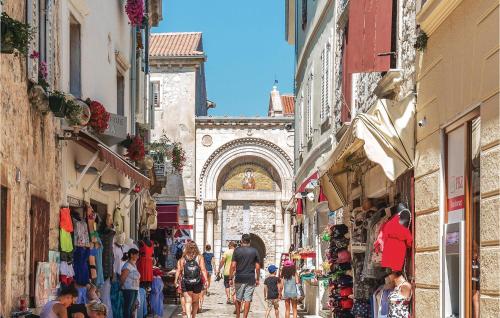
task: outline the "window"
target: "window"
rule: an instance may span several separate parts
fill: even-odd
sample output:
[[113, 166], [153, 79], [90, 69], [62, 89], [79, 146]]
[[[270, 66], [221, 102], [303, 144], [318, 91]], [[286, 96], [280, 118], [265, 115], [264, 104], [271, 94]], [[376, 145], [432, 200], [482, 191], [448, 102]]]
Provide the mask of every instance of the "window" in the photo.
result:
[[306, 97], [305, 95], [306, 101], [305, 107], [306, 115], [306, 132], [307, 140], [311, 139], [312, 138], [313, 126], [313, 117], [312, 106], [313, 108], [312, 94], [313, 74], [311, 73], [308, 78], [307, 80], [306, 89]]
[[[480, 271], [480, 139], [480, 122], [479, 111], [474, 111], [445, 129], [445, 172], [446, 188], [445, 193], [446, 197], [445, 222], [444, 263], [443, 269], [446, 284], [450, 287], [444, 290], [445, 298], [445, 316], [478, 317], [480, 289], [479, 285]], [[464, 293], [458, 292], [461, 288], [465, 289]], [[462, 269], [460, 264], [465, 264], [465, 268]]]
[[47, 20], [46, 7], [47, 5], [46, 0], [37, 0], [39, 1], [38, 8], [39, 12], [38, 14], [39, 18], [38, 29], [38, 41], [39, 47], [38, 51], [40, 55], [39, 60], [40, 62], [44, 61], [45, 63], [47, 53], [46, 46]]
[[348, 55], [348, 45], [349, 41], [348, 36], [348, 29], [347, 26], [344, 32], [344, 37], [342, 47], [341, 67], [342, 79], [342, 91], [340, 111], [341, 123], [351, 122], [351, 103], [352, 95], [351, 97], [352, 85], [352, 74], [348, 72]]
[[117, 75], [117, 115], [124, 116], [125, 114], [124, 96], [125, 92], [125, 83], [124, 78], [122, 74], [118, 72]]
[[81, 97], [81, 29], [79, 24], [73, 16], [70, 19], [70, 82], [70, 93], [77, 97]]
[[160, 103], [160, 83], [159, 81], [156, 81], [152, 82], [152, 101], [153, 105], [155, 108], [159, 108], [161, 106]]
[[320, 118], [322, 122], [328, 118], [330, 113], [330, 76], [331, 46], [329, 41], [323, 50], [321, 54], [321, 66], [322, 70], [321, 71], [322, 75], [321, 76], [321, 105]]
[[301, 93], [299, 101], [300, 109], [300, 126], [301, 128], [299, 132], [299, 151], [303, 151], [304, 143], [304, 137], [306, 133], [306, 127], [305, 112], [305, 108], [303, 94]]
[[42, 238], [49, 238], [50, 206], [48, 202], [40, 198], [32, 196], [31, 200], [30, 219], [31, 217], [30, 232], [30, 275], [29, 279], [30, 283], [30, 300], [32, 305], [34, 305], [37, 266], [39, 262], [44, 262], [48, 261], [48, 256], [49, 246], [48, 239], [39, 239]]

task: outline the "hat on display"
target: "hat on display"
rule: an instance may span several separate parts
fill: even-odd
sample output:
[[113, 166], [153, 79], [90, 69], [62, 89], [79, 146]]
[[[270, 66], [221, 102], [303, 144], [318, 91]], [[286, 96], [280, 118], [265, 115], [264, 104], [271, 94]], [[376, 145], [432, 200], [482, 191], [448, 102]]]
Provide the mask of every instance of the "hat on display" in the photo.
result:
[[346, 249], [342, 249], [342, 250], [337, 251], [337, 263], [341, 264], [345, 263], [349, 263], [351, 260], [351, 256], [350, 252]]
[[344, 235], [348, 233], [348, 227], [344, 224], [337, 224], [339, 225], [335, 225], [333, 229], [333, 237], [336, 238], [340, 238], [344, 236]]
[[338, 286], [341, 287], [352, 287], [353, 285], [353, 280], [351, 276], [345, 275], [343, 275], [337, 279]]
[[340, 289], [340, 291], [339, 295], [342, 297], [347, 297], [353, 294], [353, 288], [351, 287], [344, 287]]
[[278, 268], [274, 265], [272, 264], [273, 265], [269, 265], [268, 268], [269, 273], [274, 273], [276, 272]]
[[345, 298], [347, 299], [342, 299], [339, 301], [340, 305], [341, 308], [345, 310], [348, 309], [352, 309], [353, 305], [353, 300], [349, 298]]
[[283, 266], [285, 267], [289, 267], [294, 266], [294, 262], [290, 260], [286, 260], [283, 262]]

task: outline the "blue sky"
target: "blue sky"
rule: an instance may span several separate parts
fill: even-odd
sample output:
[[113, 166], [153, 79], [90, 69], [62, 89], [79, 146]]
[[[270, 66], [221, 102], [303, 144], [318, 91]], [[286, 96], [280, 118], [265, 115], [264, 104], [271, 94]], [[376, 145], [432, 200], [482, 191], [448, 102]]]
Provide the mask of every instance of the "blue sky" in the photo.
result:
[[293, 72], [294, 64], [293, 47], [285, 41], [284, 8], [285, 0], [253, 0], [249, 1], [233, 0], [164, 0], [163, 5], [163, 21], [152, 32], [176, 32], [199, 31], [203, 32], [203, 45], [208, 58], [206, 65], [206, 75], [208, 98], [217, 104], [216, 109], [209, 110], [209, 115], [250, 116], [267, 116], [269, 93], [272, 88], [275, 76], [279, 82], [279, 89], [281, 93], [293, 92]]

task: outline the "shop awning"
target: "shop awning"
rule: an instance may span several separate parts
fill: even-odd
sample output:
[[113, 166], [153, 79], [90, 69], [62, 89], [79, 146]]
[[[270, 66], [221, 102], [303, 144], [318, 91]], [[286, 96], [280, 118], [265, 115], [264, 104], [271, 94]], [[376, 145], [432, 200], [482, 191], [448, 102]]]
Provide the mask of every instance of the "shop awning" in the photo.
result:
[[[325, 193], [329, 199], [331, 209], [336, 210], [346, 204], [347, 184], [347, 172], [351, 163], [347, 162], [350, 155], [363, 148], [367, 157], [371, 161], [380, 165], [388, 179], [393, 181], [408, 169], [413, 167], [414, 157], [414, 127], [415, 99], [413, 93], [400, 102], [382, 99], [372, 106], [368, 112], [356, 115], [350, 126], [334, 149], [324, 156], [324, 160], [318, 164], [318, 171], [325, 186]], [[329, 182], [330, 186], [325, 185]]]
[[131, 164], [125, 160], [118, 154], [106, 146], [106, 145], [96, 138], [85, 132], [79, 132], [79, 139], [77, 142], [82, 146], [92, 152], [99, 152], [99, 156], [100, 160], [104, 161], [110, 164], [111, 167], [119, 171], [125, 175], [133, 180], [138, 185], [143, 188], [149, 188], [151, 184], [150, 179], [145, 176], [141, 173]]
[[312, 174], [307, 178], [303, 181], [297, 189], [296, 193], [300, 193], [305, 191], [306, 187], [308, 186], [311, 181], [319, 179], [318, 178], [318, 174], [316, 170], [313, 174]]
[[179, 224], [178, 217], [178, 211], [179, 205], [175, 204], [176, 205], [158, 205], [158, 203], [156, 208], [157, 212], [157, 228], [177, 228]]

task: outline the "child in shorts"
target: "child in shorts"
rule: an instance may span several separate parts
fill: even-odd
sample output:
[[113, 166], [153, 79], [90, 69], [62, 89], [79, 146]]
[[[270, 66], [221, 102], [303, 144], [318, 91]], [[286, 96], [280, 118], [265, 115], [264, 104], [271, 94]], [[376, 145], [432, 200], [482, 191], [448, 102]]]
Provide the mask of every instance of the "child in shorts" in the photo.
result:
[[269, 276], [265, 279], [264, 284], [264, 297], [267, 304], [266, 309], [265, 318], [268, 318], [272, 309], [274, 308], [276, 318], [279, 318], [279, 300], [281, 299], [282, 287], [281, 283], [280, 278], [276, 276], [277, 268], [275, 265], [270, 265], [268, 268]]

